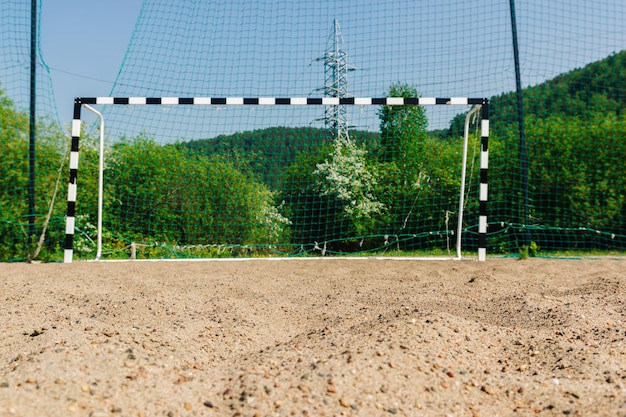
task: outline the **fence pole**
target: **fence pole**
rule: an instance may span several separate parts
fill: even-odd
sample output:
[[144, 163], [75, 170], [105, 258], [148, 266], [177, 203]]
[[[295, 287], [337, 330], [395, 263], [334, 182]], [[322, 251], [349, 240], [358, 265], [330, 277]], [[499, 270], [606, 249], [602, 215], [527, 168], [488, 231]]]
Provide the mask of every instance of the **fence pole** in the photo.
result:
[[28, 189], [29, 201], [28, 216], [29, 222], [27, 239], [29, 251], [29, 260], [30, 258], [30, 248], [33, 237], [35, 233], [35, 189], [36, 177], [35, 173], [36, 165], [36, 91], [37, 39], [37, 0], [31, 0], [31, 29], [30, 52], [30, 101], [29, 124], [29, 191]]
[[519, 143], [521, 166], [521, 174], [522, 178], [524, 217], [523, 221], [524, 233], [524, 240], [523, 245], [526, 246], [530, 245], [530, 233], [528, 229], [529, 209], [528, 169], [528, 165], [524, 127], [523, 96], [521, 77], [519, 53], [516, 20], [514, 0], [510, 0], [510, 6], [511, 24], [515, 70], [517, 107], [519, 130]]

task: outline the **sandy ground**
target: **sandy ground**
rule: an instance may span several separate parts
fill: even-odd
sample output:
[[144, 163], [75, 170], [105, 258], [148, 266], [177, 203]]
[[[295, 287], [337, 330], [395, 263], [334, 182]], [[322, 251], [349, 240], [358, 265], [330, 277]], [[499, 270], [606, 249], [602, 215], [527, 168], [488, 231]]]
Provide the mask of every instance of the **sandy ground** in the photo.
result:
[[626, 416], [626, 260], [600, 260], [490, 259], [484, 263], [472, 261], [315, 260], [219, 262], [152, 262], [48, 264], [0, 264], [0, 416], [362, 416], [526, 416], [535, 415]]

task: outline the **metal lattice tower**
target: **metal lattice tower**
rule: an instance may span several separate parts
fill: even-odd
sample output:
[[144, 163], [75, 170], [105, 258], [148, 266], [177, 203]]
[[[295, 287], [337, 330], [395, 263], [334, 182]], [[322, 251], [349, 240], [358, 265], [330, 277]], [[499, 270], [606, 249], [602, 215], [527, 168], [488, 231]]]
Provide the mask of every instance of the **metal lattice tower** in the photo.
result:
[[[349, 70], [354, 72], [355, 68], [349, 66], [347, 59], [348, 55], [343, 48], [343, 38], [338, 20], [334, 19], [333, 27], [329, 37], [326, 50], [323, 56], [317, 59], [317, 61], [323, 61], [325, 69], [325, 84], [323, 88], [324, 95], [328, 97], [347, 97], [348, 75]], [[327, 127], [336, 139], [348, 139], [348, 130], [347, 111], [346, 106], [340, 105], [335, 106], [327, 106], [325, 112], [324, 120]]]

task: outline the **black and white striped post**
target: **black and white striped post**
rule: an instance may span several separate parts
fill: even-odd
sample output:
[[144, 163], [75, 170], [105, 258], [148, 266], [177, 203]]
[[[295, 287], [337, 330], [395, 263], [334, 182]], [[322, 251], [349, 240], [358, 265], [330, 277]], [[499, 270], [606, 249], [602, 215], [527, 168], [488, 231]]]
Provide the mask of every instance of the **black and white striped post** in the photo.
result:
[[488, 182], [488, 150], [489, 128], [489, 104], [486, 98], [482, 104], [481, 115], [481, 140], [480, 163], [480, 181], [479, 204], [479, 224], [478, 247], [478, 261], [486, 261], [487, 235], [487, 229], [488, 225], [487, 220]]
[[393, 97], [324, 97], [318, 98], [302, 97], [121, 97], [86, 97], [75, 99], [71, 133], [72, 137], [69, 169], [68, 204], [66, 222], [66, 234], [64, 246], [64, 263], [71, 263], [73, 259], [73, 241], [75, 230], [78, 167], [79, 163], [79, 147], [81, 127], [81, 105], [205, 105], [236, 106], [240, 105], [265, 106], [299, 106], [318, 105], [325, 106], [348, 105], [362, 106], [377, 105], [393, 106], [428, 105], [482, 105], [481, 118], [480, 192], [478, 251], [478, 260], [483, 262], [486, 258], [487, 241], [488, 161], [489, 110], [489, 99], [459, 97], [443, 98], [425, 97], [415, 98]]
[[75, 223], [77, 192], [77, 179], [79, 160], [79, 147], [81, 128], [81, 111], [82, 103], [81, 99], [77, 98], [74, 103], [73, 114], [73, 119], [71, 127], [71, 142], [69, 168], [69, 176], [66, 221], [66, 235], [64, 245], [64, 263], [71, 263], [73, 256], [73, 240], [75, 229]]

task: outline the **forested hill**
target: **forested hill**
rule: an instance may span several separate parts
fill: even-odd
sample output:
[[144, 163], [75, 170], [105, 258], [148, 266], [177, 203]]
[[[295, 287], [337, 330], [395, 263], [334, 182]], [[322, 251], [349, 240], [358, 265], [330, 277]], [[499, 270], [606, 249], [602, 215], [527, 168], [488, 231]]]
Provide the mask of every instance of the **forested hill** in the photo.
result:
[[[621, 114], [626, 106], [626, 95], [624, 91], [626, 79], [626, 50], [580, 68], [560, 75], [551, 80], [524, 90], [525, 114], [533, 115], [539, 117], [546, 117], [552, 115], [583, 116], [596, 113], [609, 114]], [[503, 110], [509, 110], [515, 99], [515, 93], [510, 93], [493, 99], [495, 108], [499, 107]], [[498, 115], [506, 118], [507, 114]]]
[[[561, 74], [554, 78], [538, 85], [525, 88], [523, 92], [525, 117], [545, 118], [551, 116], [588, 118], [594, 115], [623, 115], [626, 111], [626, 49], [598, 61], [589, 64], [584, 67]], [[490, 116], [495, 133], [517, 123], [517, 105], [515, 92], [509, 92], [490, 98]], [[462, 131], [464, 120], [464, 115], [459, 115], [452, 121], [448, 136], [456, 136]]]
[[[207, 155], [212, 154], [220, 155], [232, 161], [236, 167], [246, 172], [253, 173], [260, 176], [263, 181], [274, 188], [278, 186], [280, 170], [292, 164], [300, 154], [307, 155], [319, 153], [320, 149], [333, 141], [329, 131], [325, 129], [310, 127], [285, 127], [281, 126], [235, 133], [231, 135], [221, 135], [211, 139], [203, 139], [189, 142], [182, 145], [196, 153]], [[378, 144], [380, 135], [376, 132], [358, 131], [350, 131], [350, 137], [357, 141], [357, 143], [368, 142], [371, 149]]]
[[[611, 55], [604, 59], [560, 75], [541, 84], [524, 89], [524, 110], [526, 119], [555, 117], [587, 119], [607, 116], [611, 114], [619, 116], [624, 114], [626, 107], [626, 94], [624, 88], [626, 77], [626, 50]], [[237, 168], [254, 175], [274, 189], [279, 189], [280, 171], [294, 163], [299, 154], [310, 155], [319, 154], [321, 147], [330, 143], [332, 139], [329, 130], [313, 127], [272, 127], [188, 142], [181, 145], [196, 153], [207, 155], [220, 155], [234, 163]], [[495, 135], [517, 127], [517, 105], [515, 92], [508, 92], [491, 98], [490, 115], [492, 130]], [[462, 135], [465, 114], [459, 114], [452, 120], [449, 128], [431, 132], [434, 137], [455, 138]], [[365, 143], [371, 152], [379, 145], [379, 132], [351, 131], [350, 136], [358, 142]]]

